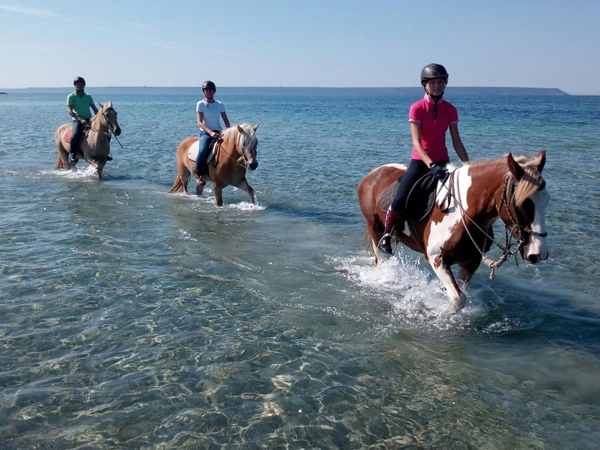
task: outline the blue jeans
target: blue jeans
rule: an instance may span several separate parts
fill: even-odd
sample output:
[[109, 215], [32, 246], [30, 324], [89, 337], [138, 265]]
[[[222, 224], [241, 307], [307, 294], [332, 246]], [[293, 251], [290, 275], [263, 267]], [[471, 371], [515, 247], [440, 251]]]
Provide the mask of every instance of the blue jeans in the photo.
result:
[[207, 133], [201, 130], [200, 135], [199, 152], [196, 161], [196, 171], [200, 172], [204, 172], [206, 164], [207, 159], [210, 152], [209, 148], [212, 137]]
[[72, 134], [70, 145], [71, 153], [75, 154], [80, 151], [80, 147], [79, 143], [82, 136], [84, 132], [85, 125], [77, 121], [73, 121]]

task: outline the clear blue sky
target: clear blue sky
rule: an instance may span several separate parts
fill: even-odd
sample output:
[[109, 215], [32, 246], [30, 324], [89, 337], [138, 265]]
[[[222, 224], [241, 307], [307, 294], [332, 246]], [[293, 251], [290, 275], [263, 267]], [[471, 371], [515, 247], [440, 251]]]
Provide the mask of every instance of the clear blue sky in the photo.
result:
[[450, 83], [458, 86], [555, 87], [572, 94], [600, 94], [600, 84], [596, 79], [600, 71], [600, 0], [507, 0], [490, 2], [479, 0], [454, 1], [450, 0], [295, 0], [227, 1], [55, 0], [0, 0], [0, 88], [45, 87], [68, 87], [76, 75], [85, 76], [89, 86], [197, 86], [208, 78], [223, 86], [418, 87], [421, 67], [431, 62], [443, 63], [450, 73]]

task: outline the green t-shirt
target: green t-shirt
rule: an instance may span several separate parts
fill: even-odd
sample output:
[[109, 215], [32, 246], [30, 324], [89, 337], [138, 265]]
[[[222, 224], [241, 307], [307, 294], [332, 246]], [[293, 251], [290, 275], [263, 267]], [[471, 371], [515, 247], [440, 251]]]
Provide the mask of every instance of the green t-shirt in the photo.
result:
[[73, 106], [74, 111], [77, 115], [83, 119], [89, 119], [92, 117], [91, 106], [95, 105], [91, 95], [84, 93], [84, 95], [80, 96], [75, 92], [72, 92], [67, 98], [67, 106]]

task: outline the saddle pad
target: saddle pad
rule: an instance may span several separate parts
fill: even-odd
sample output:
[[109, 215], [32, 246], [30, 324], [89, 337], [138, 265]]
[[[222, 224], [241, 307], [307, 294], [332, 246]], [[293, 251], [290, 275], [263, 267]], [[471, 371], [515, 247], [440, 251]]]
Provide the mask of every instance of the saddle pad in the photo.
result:
[[[63, 136], [63, 143], [67, 145], [70, 145], [71, 140], [72, 136], [72, 128], [70, 129], [68, 129], [66, 133]], [[87, 133], [87, 131], [84, 131], [79, 141], [80, 145]], [[109, 137], [109, 142], [110, 140], [110, 135]]]
[[[190, 160], [196, 161], [197, 158], [199, 153], [199, 140], [193, 143], [188, 150], [188, 151], [187, 155]], [[211, 147], [210, 145], [211, 150], [208, 156], [206, 163], [208, 164], [213, 159], [214, 155], [214, 147], [211, 142]]]
[[[427, 174], [416, 182], [411, 190], [405, 206], [405, 217], [415, 222], [421, 221], [427, 218], [431, 213], [435, 205], [436, 197], [436, 191], [437, 183], [431, 174]], [[380, 201], [380, 206], [383, 211], [387, 211], [395, 197], [402, 176], [397, 181], [393, 182], [384, 192]]]

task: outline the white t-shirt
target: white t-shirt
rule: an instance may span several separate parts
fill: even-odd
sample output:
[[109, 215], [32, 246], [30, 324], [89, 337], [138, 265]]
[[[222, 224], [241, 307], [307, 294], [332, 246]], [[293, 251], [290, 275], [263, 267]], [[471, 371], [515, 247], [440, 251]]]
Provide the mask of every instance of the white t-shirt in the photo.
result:
[[224, 104], [217, 100], [214, 101], [214, 103], [208, 103], [205, 98], [197, 103], [196, 112], [203, 112], [203, 123], [211, 130], [216, 131], [220, 131], [222, 127], [220, 122], [221, 114], [225, 112]]

